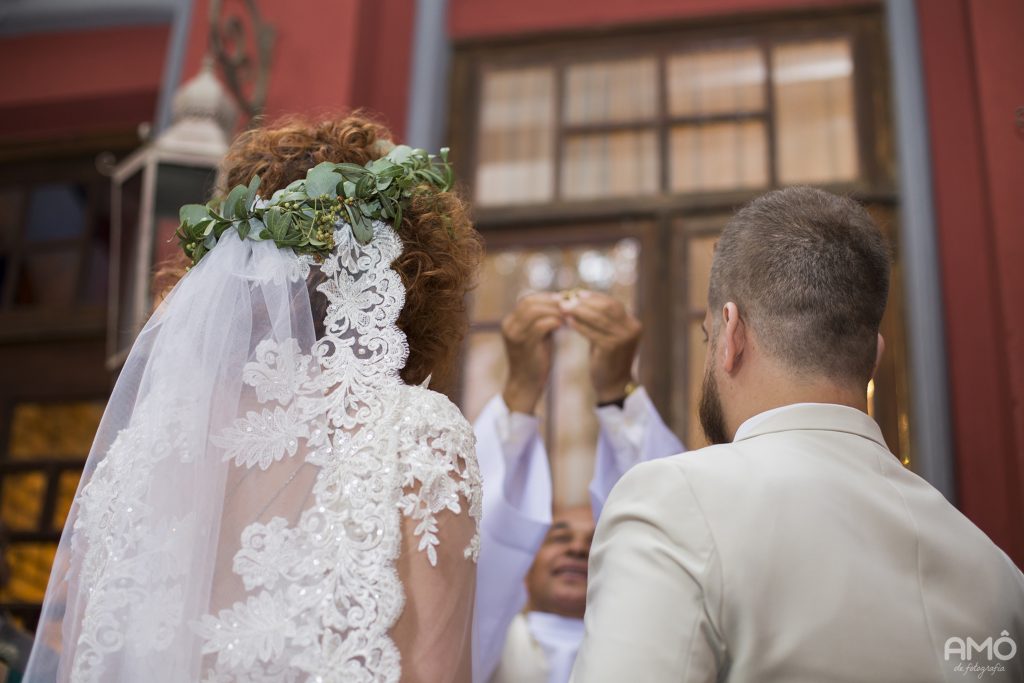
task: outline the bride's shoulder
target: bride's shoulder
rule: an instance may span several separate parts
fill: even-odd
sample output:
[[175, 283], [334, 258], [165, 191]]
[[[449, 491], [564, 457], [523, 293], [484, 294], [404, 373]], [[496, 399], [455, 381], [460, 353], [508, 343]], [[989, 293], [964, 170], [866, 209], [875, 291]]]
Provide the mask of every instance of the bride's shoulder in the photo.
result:
[[443, 431], [470, 439], [475, 443], [472, 427], [458, 407], [445, 395], [422, 386], [412, 385], [402, 385], [399, 403], [400, 422], [415, 432], [425, 429], [431, 432]]
[[401, 396], [399, 400], [402, 412], [407, 414], [411, 413], [426, 418], [432, 418], [449, 422], [454, 426], [464, 427], [472, 431], [472, 428], [460, 409], [450, 398], [441, 393], [429, 389], [424, 386], [406, 384], [401, 386]]

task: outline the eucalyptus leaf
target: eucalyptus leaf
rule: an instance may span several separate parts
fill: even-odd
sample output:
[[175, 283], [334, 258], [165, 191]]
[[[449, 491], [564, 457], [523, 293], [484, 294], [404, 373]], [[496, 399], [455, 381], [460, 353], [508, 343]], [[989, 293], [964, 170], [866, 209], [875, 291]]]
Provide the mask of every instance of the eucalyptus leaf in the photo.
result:
[[352, 175], [359, 177], [368, 173], [368, 169], [365, 167], [350, 163], [339, 163], [335, 165], [335, 169], [340, 173], [347, 176]]
[[307, 174], [305, 187], [306, 193], [309, 197], [315, 198], [325, 195], [331, 198], [337, 197], [337, 185], [341, 182], [342, 178], [340, 174], [336, 173], [333, 169], [335, 165], [328, 162], [324, 162], [311, 169]]
[[386, 158], [396, 164], [400, 165], [405, 163], [413, 153], [413, 149], [406, 145], [398, 145], [391, 150], [386, 156]]
[[249, 220], [243, 220], [239, 222], [236, 228], [239, 238], [244, 240], [248, 237], [251, 227]]
[[353, 235], [360, 244], [367, 244], [372, 240], [373, 234], [372, 226], [368, 221], [361, 220], [352, 225]]
[[181, 207], [179, 211], [180, 222], [184, 224], [195, 225], [204, 220], [209, 218], [208, 207], [200, 204], [186, 204]]
[[247, 211], [251, 210], [255, 202], [260, 183], [260, 179], [259, 175], [255, 175], [251, 180], [248, 186], [245, 202], [245, 207]]

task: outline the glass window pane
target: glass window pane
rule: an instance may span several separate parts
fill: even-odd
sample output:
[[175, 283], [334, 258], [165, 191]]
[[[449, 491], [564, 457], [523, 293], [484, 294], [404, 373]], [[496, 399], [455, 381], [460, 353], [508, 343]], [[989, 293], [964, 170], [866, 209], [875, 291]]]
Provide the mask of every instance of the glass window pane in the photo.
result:
[[70, 238], [75, 238], [82, 234], [86, 225], [87, 205], [87, 192], [84, 186], [67, 183], [55, 183], [39, 185], [31, 189], [26, 217], [26, 240], [34, 242]]
[[691, 311], [702, 311], [706, 309], [710, 272], [713, 258], [714, 248], [718, 235], [691, 238], [688, 245], [687, 272], [687, 280], [689, 307]]
[[674, 116], [689, 116], [756, 112], [764, 109], [764, 85], [766, 74], [762, 52], [757, 47], [743, 47], [709, 50], [672, 56], [667, 62], [668, 95], [670, 114]]
[[11, 602], [41, 603], [44, 596], [57, 546], [53, 543], [13, 543], [7, 547], [6, 555], [11, 572], [10, 580], [7, 586], [0, 590], [0, 601]]
[[23, 259], [18, 274], [15, 292], [15, 305], [21, 307], [58, 308], [68, 308], [74, 303], [80, 258], [80, 250], [75, 247], [26, 255]]
[[64, 459], [84, 459], [88, 454], [104, 408], [102, 400], [60, 403], [20, 403], [14, 407], [10, 430], [9, 458], [21, 460], [57, 458]]
[[0, 252], [8, 252], [16, 241], [21, 228], [22, 215], [21, 214], [24, 194], [20, 187], [2, 187], [0, 191], [0, 206], [4, 207], [0, 214]]
[[461, 395], [461, 407], [468, 420], [473, 421], [479, 416], [488, 401], [502, 391], [507, 371], [507, 361], [501, 335], [498, 331], [490, 332], [477, 331], [471, 333], [468, 337], [463, 376], [463, 383]]
[[493, 70], [484, 73], [482, 81], [475, 194], [480, 205], [494, 205], [550, 201], [554, 192], [554, 166], [555, 82], [553, 69], [548, 67], [508, 70]]
[[182, 205], [190, 203], [204, 203], [212, 197], [216, 178], [216, 169], [209, 167], [161, 163], [157, 169], [157, 185], [154, 206], [155, 228], [155, 237], [153, 245], [152, 264], [159, 264], [179, 254], [180, 248], [175, 233], [179, 225], [179, 210]]
[[31, 472], [5, 473], [0, 486], [0, 519], [10, 531], [34, 531], [38, 529], [39, 521], [46, 490], [46, 477], [44, 472]]
[[493, 251], [486, 256], [481, 266], [480, 285], [471, 293], [470, 313], [472, 321], [497, 324], [515, 305], [519, 298], [531, 292], [540, 291], [554, 291], [579, 287], [611, 293], [627, 300], [636, 283], [639, 253], [639, 244], [637, 240], [626, 237], [609, 246], [569, 250], [557, 247], [543, 248], [536, 250], [513, 250]]
[[109, 258], [109, 245], [94, 241], [90, 246], [89, 255], [88, 273], [82, 303], [91, 306], [106, 306], [108, 293], [110, 269]]
[[571, 199], [616, 198], [649, 195], [658, 192], [659, 163], [655, 131], [622, 131], [609, 134], [573, 135], [566, 140], [562, 169], [562, 186], [564, 198]]
[[62, 530], [67, 519], [67, 517], [75, 496], [81, 475], [81, 471], [65, 471], [60, 474], [52, 524], [52, 530], [57, 531]]
[[564, 118], [566, 123], [575, 125], [643, 121], [651, 120], [655, 115], [657, 108], [657, 61], [653, 58], [640, 58], [571, 65], [566, 69], [566, 85], [564, 98]]
[[768, 183], [767, 147], [764, 122], [759, 121], [743, 121], [673, 127], [670, 137], [670, 151], [671, 155], [670, 180], [671, 189], [675, 192], [719, 191], [735, 189], [763, 187]]
[[132, 326], [135, 316], [137, 291], [140, 284], [136, 276], [140, 233], [140, 215], [142, 199], [143, 172], [139, 171], [124, 181], [120, 188], [120, 205], [111, 209], [120, 213], [120, 235], [118, 259], [117, 303], [118, 309], [117, 315], [118, 327], [116, 331], [116, 350], [127, 350], [134, 340], [137, 330]]
[[776, 108], [775, 122], [778, 151], [778, 177], [782, 184], [835, 182], [855, 179], [858, 173], [855, 118], [853, 96], [853, 64], [849, 40], [833, 39], [780, 45], [773, 49], [773, 72]]

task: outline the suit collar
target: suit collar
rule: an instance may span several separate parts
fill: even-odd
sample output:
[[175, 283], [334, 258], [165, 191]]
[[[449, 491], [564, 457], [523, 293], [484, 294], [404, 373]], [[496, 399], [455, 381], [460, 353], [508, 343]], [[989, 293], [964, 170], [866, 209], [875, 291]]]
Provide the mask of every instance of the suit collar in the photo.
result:
[[833, 431], [854, 434], [875, 442], [888, 450], [882, 432], [874, 419], [859, 410], [847, 406], [819, 403], [799, 403], [780, 407], [761, 413], [750, 418], [739, 427], [733, 442], [739, 442], [761, 435], [786, 431], [801, 430], [814, 430]]

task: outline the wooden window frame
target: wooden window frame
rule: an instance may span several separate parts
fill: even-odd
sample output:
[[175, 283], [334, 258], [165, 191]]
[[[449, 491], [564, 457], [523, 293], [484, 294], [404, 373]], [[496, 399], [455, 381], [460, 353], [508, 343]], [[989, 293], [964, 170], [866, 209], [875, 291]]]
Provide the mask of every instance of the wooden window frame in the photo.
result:
[[[546, 66], [555, 67], [554, 201], [540, 203], [474, 207], [474, 220], [490, 246], [517, 244], [537, 246], [561, 244], [563, 226], [639, 221], [655, 226], [641, 244], [642, 277], [656, 283], [670, 283], [647, 289], [640, 296], [647, 306], [643, 313], [645, 336], [641, 351], [642, 380], [671, 427], [691, 441], [684, 416], [697, 407], [688, 405], [688, 341], [672, 343], [687, 332], [687, 324], [704, 311], [689, 310], [686, 271], [690, 238], [718, 232], [706, 224], [708, 218], [729, 216], [735, 209], [765, 191], [778, 187], [772, 46], [786, 42], [843, 37], [849, 38], [853, 65], [853, 97], [858, 175], [853, 181], [818, 185], [893, 214], [898, 204], [886, 41], [883, 12], [876, 5], [854, 8], [760, 14], [683, 22], [673, 26], [647, 26], [568, 32], [532, 38], [489, 39], [456, 43], [453, 63], [449, 133], [456, 168], [472, 196], [476, 172], [479, 106], [483, 69]], [[761, 47], [766, 71], [764, 109], [768, 163], [768, 185], [758, 189], [680, 194], [669, 194], [668, 134], [675, 119], [667, 117], [666, 56], [737, 43]], [[642, 124], [659, 132], [659, 194], [635, 198], [561, 200], [561, 159], [567, 127], [562, 122], [565, 68], [569, 64], [651, 55], [658, 57], [658, 120]], [[898, 434], [886, 433], [894, 452], [908, 449], [906, 366], [902, 366], [896, 381], [901, 425]], [[749, 120], [750, 114], [679, 118], [679, 122], [697, 122]], [[894, 291], [900, 293], [898, 255], [893, 271]], [[903, 344], [902, 329], [887, 347]], [[607, 129], [628, 128], [635, 124], [615, 124]], [[651, 264], [648, 254], [652, 249], [656, 257]], [[902, 347], [891, 353], [906, 354]]]

